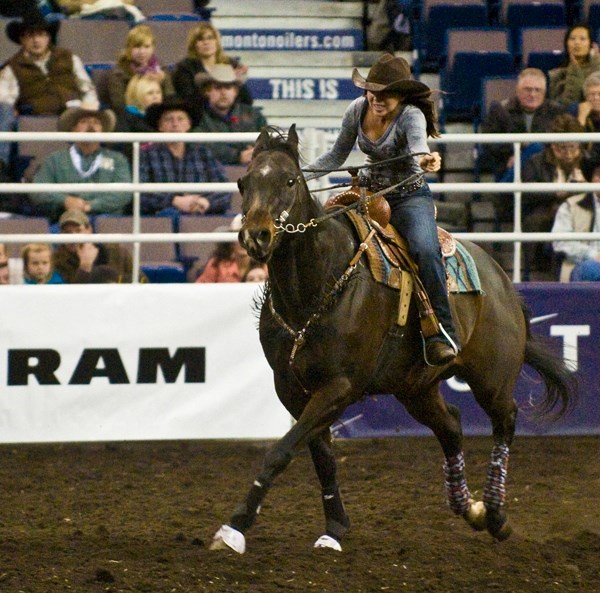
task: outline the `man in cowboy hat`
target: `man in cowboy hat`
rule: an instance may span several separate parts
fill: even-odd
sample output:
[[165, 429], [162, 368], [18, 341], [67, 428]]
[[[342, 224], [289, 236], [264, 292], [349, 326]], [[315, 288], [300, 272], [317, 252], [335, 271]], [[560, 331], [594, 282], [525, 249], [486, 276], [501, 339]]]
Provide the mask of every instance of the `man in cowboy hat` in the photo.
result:
[[[229, 64], [217, 64], [202, 72], [198, 73], [195, 78], [195, 82], [204, 101], [204, 107], [199, 124], [191, 131], [196, 132], [217, 132], [221, 133], [242, 132], [258, 132], [267, 125], [267, 121], [259, 110], [252, 106], [238, 101], [240, 82], [236, 75], [234, 68]], [[227, 165], [248, 164], [252, 156], [253, 145], [246, 143], [212, 143], [206, 145], [220, 162]]]
[[[87, 183], [92, 187], [99, 183], [114, 183], [131, 182], [131, 173], [126, 157], [121, 153], [102, 147], [98, 141], [84, 140], [73, 144], [70, 148], [59, 150], [47, 156], [34, 176], [34, 183]], [[33, 204], [45, 215], [55, 222], [65, 210], [77, 210], [89, 214], [124, 214], [131, 204], [132, 194], [125, 192], [92, 191], [79, 194], [61, 192], [58, 186], [55, 191], [42, 193], [32, 193], [30, 197]], [[82, 104], [78, 107], [69, 108], [62, 113], [58, 122], [58, 131], [90, 133], [113, 132], [116, 118], [112, 110], [100, 110], [97, 105]]]
[[[145, 182], [176, 182], [187, 183], [228, 182], [227, 178], [221, 165], [205, 147], [199, 144], [180, 141], [153, 144], [140, 151], [140, 181]], [[185, 192], [148, 192], [141, 195], [142, 214], [224, 214], [230, 207], [232, 194], [220, 192], [189, 193]], [[167, 98], [164, 102], [151, 105], [147, 108], [145, 118], [152, 128], [164, 133], [188, 133], [198, 122], [197, 110], [189, 103], [176, 98]]]
[[[19, 51], [12, 56], [0, 72], [0, 131], [9, 131], [15, 129], [18, 115], [22, 114], [43, 115], [59, 115], [68, 107], [77, 106], [81, 101], [92, 102], [98, 101], [95, 87], [87, 73], [80, 58], [67, 49], [55, 47], [54, 43], [59, 26], [59, 21], [49, 22], [38, 16], [29, 15], [24, 19], [10, 21], [6, 27], [6, 33], [9, 39], [20, 46]], [[0, 143], [0, 170], [9, 166], [10, 143]]]

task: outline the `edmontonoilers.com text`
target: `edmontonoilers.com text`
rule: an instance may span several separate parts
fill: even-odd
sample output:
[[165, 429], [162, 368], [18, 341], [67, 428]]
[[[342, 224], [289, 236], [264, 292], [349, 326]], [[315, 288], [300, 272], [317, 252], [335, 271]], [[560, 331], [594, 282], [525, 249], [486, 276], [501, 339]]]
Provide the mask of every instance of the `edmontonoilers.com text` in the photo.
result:
[[225, 50], [279, 49], [312, 50], [350, 50], [357, 49], [357, 39], [351, 35], [322, 34], [300, 34], [289, 31], [281, 33], [248, 33], [232, 35], [222, 34], [222, 45]]

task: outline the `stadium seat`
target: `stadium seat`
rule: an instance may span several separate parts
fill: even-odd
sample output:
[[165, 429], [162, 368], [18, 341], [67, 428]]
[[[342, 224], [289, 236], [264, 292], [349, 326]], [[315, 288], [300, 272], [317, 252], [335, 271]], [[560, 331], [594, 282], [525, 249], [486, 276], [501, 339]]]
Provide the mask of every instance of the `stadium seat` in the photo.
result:
[[[180, 259], [188, 269], [188, 280], [193, 282], [198, 273], [203, 269], [215, 247], [215, 242], [181, 242], [179, 245], [179, 255]], [[179, 233], [203, 233], [213, 232], [219, 228], [229, 228], [234, 216], [223, 216], [219, 215], [205, 216], [184, 216], [179, 217]]]
[[[17, 177], [30, 183], [36, 171], [45, 157], [53, 152], [67, 147], [69, 145], [62, 141], [40, 141], [20, 140], [18, 144], [18, 155], [16, 167], [17, 171]], [[57, 132], [57, 126], [58, 116], [50, 115], [46, 116], [26, 115], [21, 115], [18, 119], [18, 132]]]
[[80, 57], [84, 64], [91, 63], [111, 62], [116, 60], [118, 55], [125, 44], [126, 37], [130, 27], [126, 20], [104, 19], [87, 19], [71, 18], [62, 20], [57, 39], [57, 44], [62, 47], [67, 48]]
[[573, 25], [573, 24], [585, 21], [584, 16], [584, 0], [565, 0], [565, 5], [567, 17], [567, 22], [569, 26]]
[[[493, 102], [513, 97], [515, 94], [517, 79], [516, 75], [510, 75], [508, 76], [499, 76], [483, 77], [481, 84], [481, 100], [479, 113], [474, 119], [474, 132], [478, 132], [481, 124], [485, 118], [490, 107]], [[483, 144], [479, 143], [474, 146], [474, 177], [476, 181], [480, 181], [482, 170], [480, 159]]]
[[471, 121], [481, 108], [481, 79], [485, 76], [506, 76], [515, 74], [514, 58], [509, 49], [509, 32], [505, 29], [483, 28], [485, 29], [452, 29], [447, 31], [446, 56], [445, 64], [440, 73], [440, 85], [443, 92], [442, 99], [443, 107], [440, 114], [443, 125], [446, 121]]
[[512, 49], [514, 54], [519, 55], [523, 52], [520, 47], [520, 30], [526, 27], [566, 27], [567, 23], [566, 10], [564, 0], [503, 0], [502, 11], [502, 24], [511, 30]]
[[419, 71], [438, 71], [440, 67], [439, 60], [440, 56], [443, 52], [446, 32], [449, 28], [486, 27], [488, 23], [488, 11], [487, 6], [483, 0], [470, 0], [463, 2], [448, 0], [424, 0], [420, 22], [416, 27], [415, 36], [415, 45], [417, 50], [419, 63], [418, 67]]
[[586, 0], [583, 9], [585, 17], [582, 21], [587, 23], [593, 32], [594, 41], [598, 42], [598, 36], [600, 32], [600, 0]]
[[[140, 247], [140, 263], [143, 270], [152, 282], [185, 282], [185, 273], [184, 266], [177, 259], [175, 243], [167, 242], [159, 242], [153, 243], [143, 242]], [[133, 229], [133, 216], [120, 216], [100, 215], [95, 218], [94, 226], [97, 233], [131, 233]], [[140, 232], [147, 233], [173, 233], [173, 221], [171, 217], [149, 216], [140, 218]], [[133, 243], [124, 243], [125, 248], [133, 252]]]
[[110, 72], [115, 66], [115, 62], [103, 62], [101, 63], [91, 63], [85, 64], [85, 68], [96, 87], [98, 98], [100, 103], [103, 108], [110, 108], [109, 80]]
[[563, 57], [563, 43], [566, 27], [527, 27], [520, 30], [520, 55], [516, 56], [522, 67], [532, 67], [539, 68], [545, 72], [557, 66]]
[[[238, 179], [246, 173], [247, 169], [247, 165], [225, 165], [224, 168], [227, 179], [231, 182], [237, 183]], [[232, 194], [232, 201], [230, 209], [234, 214], [241, 213], [241, 207], [242, 197], [240, 192], [237, 191]]]
[[140, 9], [145, 16], [150, 16], [154, 14], [177, 13], [195, 13], [195, 5], [194, 0], [136, 0], [135, 6]]
[[151, 27], [156, 39], [156, 54], [160, 62], [167, 67], [177, 63], [185, 57], [186, 53], [186, 44], [189, 31], [197, 26], [203, 19], [199, 17], [192, 19], [165, 19], [152, 17], [145, 22]]
[[496, 101], [501, 101], [504, 99], [513, 97], [515, 94], [517, 77], [513, 75], [509, 76], [496, 76], [484, 77], [481, 82], [481, 119], [484, 119], [491, 104]]
[[[48, 219], [44, 217], [11, 217], [9, 218], [0, 218], [0, 234], [50, 234], [50, 229]], [[6, 241], [7, 253], [10, 258], [16, 258], [20, 257], [21, 251], [24, 245], [23, 243], [11, 243]]]

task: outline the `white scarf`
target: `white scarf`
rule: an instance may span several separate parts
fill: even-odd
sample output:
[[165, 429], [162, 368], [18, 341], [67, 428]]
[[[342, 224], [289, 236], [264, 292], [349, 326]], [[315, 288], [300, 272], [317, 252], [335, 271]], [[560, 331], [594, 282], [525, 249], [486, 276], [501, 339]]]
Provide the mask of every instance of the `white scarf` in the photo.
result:
[[75, 147], [75, 145], [72, 145], [69, 150], [70, 156], [74, 167], [80, 176], [80, 177], [85, 178], [92, 176], [99, 168], [103, 157], [101, 153], [98, 154], [88, 169], [85, 172], [82, 167], [82, 158], [80, 154]]

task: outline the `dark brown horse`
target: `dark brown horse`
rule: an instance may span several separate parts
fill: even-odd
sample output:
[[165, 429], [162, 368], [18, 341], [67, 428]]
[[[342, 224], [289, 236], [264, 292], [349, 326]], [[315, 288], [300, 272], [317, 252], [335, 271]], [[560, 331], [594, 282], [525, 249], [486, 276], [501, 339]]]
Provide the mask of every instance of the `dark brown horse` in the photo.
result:
[[[464, 241], [478, 268], [483, 294], [452, 294], [451, 305], [462, 348], [452, 367], [431, 368], [424, 363], [418, 316], [411, 302], [408, 323], [403, 328], [397, 325], [399, 291], [375, 282], [361, 253], [354, 229], [345, 215], [331, 216], [311, 197], [299, 165], [297, 134], [293, 125], [286, 137], [262, 130], [246, 175], [239, 181], [244, 219], [239, 238], [252, 257], [269, 264], [269, 286], [260, 313], [260, 341], [273, 372], [277, 396], [296, 421], [290, 431], [270, 448], [245, 500], [213, 538], [212, 549], [228, 547], [242, 554], [245, 549], [245, 533], [254, 522], [262, 501], [275, 478], [287, 467], [295, 451], [307, 444], [320, 482], [325, 518], [325, 532], [314, 545], [341, 550], [340, 543], [350, 524], [337, 485], [335, 460], [330, 444], [330, 426], [348, 406], [366, 394], [393, 393], [415, 419], [432, 430], [439, 441], [445, 457], [444, 476], [450, 509], [478, 530], [486, 530], [499, 541], [511, 533], [504, 507], [508, 451], [514, 435], [517, 407], [513, 399], [513, 386], [525, 362], [540, 374], [546, 386], [544, 409], [558, 408], [559, 415], [568, 409], [573, 400], [572, 377], [565, 364], [532, 337], [523, 304], [503, 270], [478, 246]], [[474, 502], [467, 486], [464, 472], [463, 439], [458, 409], [446, 403], [438, 390], [439, 381], [454, 375], [468, 382], [476, 400], [491, 420], [494, 442], [482, 501]]]

